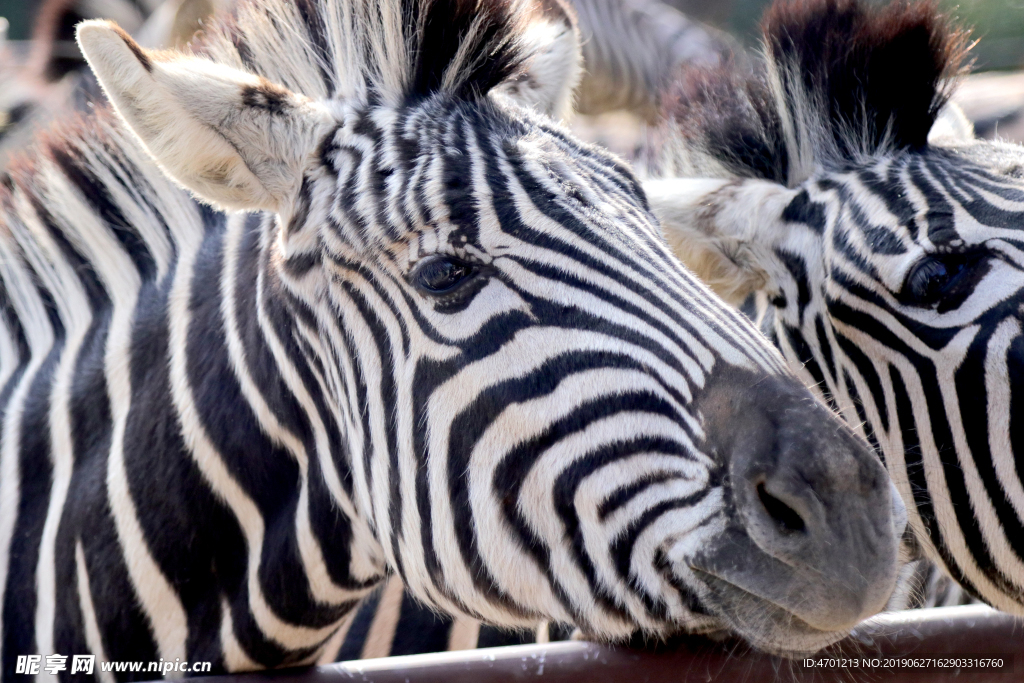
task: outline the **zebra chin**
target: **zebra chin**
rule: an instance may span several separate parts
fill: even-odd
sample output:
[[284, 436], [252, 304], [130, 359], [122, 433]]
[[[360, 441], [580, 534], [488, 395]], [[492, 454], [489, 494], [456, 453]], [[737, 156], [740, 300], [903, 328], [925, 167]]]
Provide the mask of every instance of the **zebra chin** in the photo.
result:
[[696, 538], [681, 539], [667, 549], [667, 568], [675, 584], [696, 587], [692, 595], [707, 610], [726, 622], [729, 628], [761, 650], [792, 657], [816, 651], [842, 638], [859, 622], [882, 610], [894, 589], [900, 564], [899, 545], [907, 523], [906, 509], [877, 457], [850, 431], [837, 425], [830, 412], [790, 378], [778, 376], [756, 379], [736, 370], [734, 377], [717, 378], [699, 397], [709, 449], [724, 467], [723, 513]]

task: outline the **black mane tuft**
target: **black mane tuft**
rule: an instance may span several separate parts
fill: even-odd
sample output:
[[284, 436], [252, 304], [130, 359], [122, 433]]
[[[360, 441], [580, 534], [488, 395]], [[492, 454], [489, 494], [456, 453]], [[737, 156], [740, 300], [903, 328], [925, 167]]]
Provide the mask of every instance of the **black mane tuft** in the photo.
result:
[[[463, 98], [485, 94], [517, 72], [523, 64], [524, 56], [517, 37], [523, 32], [521, 20], [507, 0], [406, 0], [407, 26], [422, 26], [413, 48], [413, 71], [409, 89], [409, 96], [425, 96], [442, 90], [442, 80], [452, 67], [462, 69], [452, 93]], [[474, 57], [467, 62], [456, 64], [460, 49]]]
[[945, 84], [961, 73], [968, 46], [966, 32], [956, 27], [937, 7], [933, 0], [899, 0], [885, 7], [874, 7], [861, 0], [795, 0], [774, 3], [766, 13], [762, 23], [765, 45], [780, 79], [785, 99], [802, 96], [809, 97], [821, 116], [827, 117], [839, 151], [845, 155], [891, 145], [897, 148], [923, 147], [939, 110], [948, 101], [949, 91]]
[[524, 38], [547, 0], [239, 0], [230, 16], [221, 18], [194, 44], [196, 50], [221, 63], [238, 64], [256, 74], [310, 97], [360, 97], [397, 104], [443, 92], [459, 98], [474, 98], [484, 94], [522, 70], [530, 49]]
[[[761, 22], [767, 62], [754, 74], [729, 66], [715, 68], [687, 67], [681, 72], [665, 99], [666, 133], [654, 143], [664, 145], [663, 154], [685, 153], [692, 168], [695, 154], [734, 176], [763, 178], [791, 184], [802, 181], [813, 162], [830, 168], [883, 150], [923, 148], [940, 109], [948, 101], [955, 78], [965, 71], [969, 34], [940, 12], [932, 0], [899, 0], [885, 7], [872, 6], [865, 0], [776, 0]], [[683, 143], [673, 150], [671, 140]]]

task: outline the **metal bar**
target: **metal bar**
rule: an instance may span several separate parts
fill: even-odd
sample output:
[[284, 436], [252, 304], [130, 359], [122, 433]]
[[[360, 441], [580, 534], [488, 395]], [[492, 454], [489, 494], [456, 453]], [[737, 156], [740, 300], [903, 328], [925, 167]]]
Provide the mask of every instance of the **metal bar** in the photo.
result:
[[[807, 666], [804, 660], [793, 660], [761, 654], [736, 641], [716, 641], [698, 636], [674, 640], [671, 647], [636, 650], [576, 641], [356, 661], [314, 668], [285, 670], [200, 679], [206, 683], [343, 683], [354, 680], [364, 683], [500, 683], [542, 680], [546, 683], [622, 682], [637, 683], [788, 683], [851, 683], [889, 681], [904, 683], [996, 683], [1024, 681], [1024, 621], [980, 605], [889, 613], [863, 623], [847, 638], [812, 658], [823, 664], [841, 659], [846, 666]], [[967, 658], [968, 667], [939, 666], [919, 667], [923, 662]], [[979, 667], [980, 658], [1002, 658], [1002, 668]]]

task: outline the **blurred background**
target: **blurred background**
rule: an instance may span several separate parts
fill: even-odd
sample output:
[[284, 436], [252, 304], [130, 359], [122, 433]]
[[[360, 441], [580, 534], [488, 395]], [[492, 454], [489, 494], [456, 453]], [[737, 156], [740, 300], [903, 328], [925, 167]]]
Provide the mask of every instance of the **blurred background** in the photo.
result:
[[[975, 27], [975, 37], [981, 40], [975, 50], [976, 70], [1004, 70], [1024, 67], [1024, 0], [963, 0], [959, 2], [940, 0], [940, 4], [969, 25]], [[666, 0], [669, 4], [698, 20], [702, 20], [732, 33], [749, 45], [754, 43], [757, 25], [762, 12], [770, 0]], [[9, 23], [9, 40], [23, 40], [29, 37], [35, 12], [42, 2], [35, 0], [0, 0], [0, 17], [5, 17]], [[104, 5], [104, 0], [95, 0], [94, 5]]]
[[[583, 47], [588, 72], [575, 97], [578, 114], [568, 124], [580, 137], [633, 160], [660, 114], [660, 96], [682, 65], [735, 52], [738, 42], [755, 49], [760, 19], [770, 0], [575, 0], [583, 33], [589, 36]], [[0, 51], [0, 170], [11, 155], [30, 141], [38, 129], [83, 98], [90, 80], [73, 39], [73, 26], [84, 17], [116, 18], [144, 47], [184, 46], [218, 8], [230, 8], [231, 0], [0, 0]], [[974, 29], [974, 75], [960, 82], [953, 99], [972, 123], [977, 136], [1024, 142], [1024, 0], [936, 0], [942, 9]], [[624, 71], [603, 63], [600, 44], [614, 42], [616, 36], [599, 34], [602, 15], [626, 12], [637, 34], [629, 34], [631, 59], [643, 78], [623, 81]], [[41, 40], [31, 42], [34, 25]], [[5, 25], [7, 41], [2, 40]], [[881, 3], [889, 0], [864, 0]]]

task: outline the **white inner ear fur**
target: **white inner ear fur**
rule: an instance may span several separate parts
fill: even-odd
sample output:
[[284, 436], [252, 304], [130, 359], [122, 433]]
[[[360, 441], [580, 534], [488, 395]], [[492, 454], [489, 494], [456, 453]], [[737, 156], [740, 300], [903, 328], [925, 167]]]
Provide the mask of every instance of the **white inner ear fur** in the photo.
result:
[[298, 188], [305, 163], [322, 135], [329, 129], [332, 119], [323, 106], [251, 74], [185, 54], [146, 52], [115, 24], [104, 21], [89, 21], [79, 25], [77, 34], [80, 47], [113, 106], [168, 174], [200, 197], [226, 210], [286, 210]]
[[973, 125], [959, 106], [952, 102], [948, 102], [939, 112], [933, 125], [928, 134], [928, 143], [937, 146], [954, 146], [972, 142], [976, 139]]
[[530, 56], [524, 72], [515, 78], [497, 87], [494, 92], [500, 97], [507, 97], [521, 105], [538, 111], [557, 120], [569, 118], [573, 111], [574, 94], [582, 76], [582, 53], [577, 29], [567, 14], [563, 17], [546, 17], [536, 20], [528, 29], [523, 41]]
[[783, 235], [782, 211], [798, 192], [768, 181], [748, 179], [674, 178], [644, 181], [644, 188], [652, 210], [660, 221], [666, 241], [683, 263], [727, 302], [739, 306], [752, 292], [772, 289], [770, 274], [773, 270], [773, 246]]

